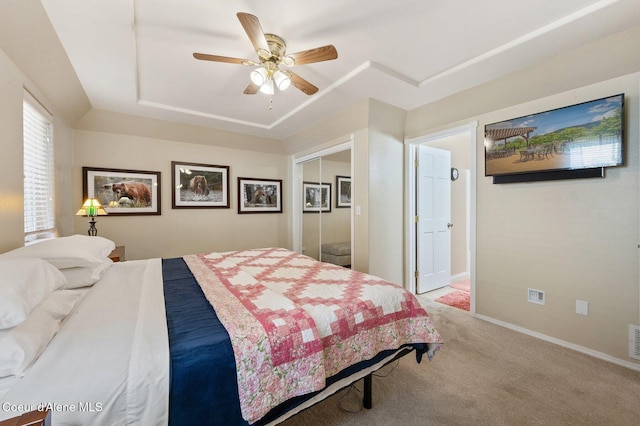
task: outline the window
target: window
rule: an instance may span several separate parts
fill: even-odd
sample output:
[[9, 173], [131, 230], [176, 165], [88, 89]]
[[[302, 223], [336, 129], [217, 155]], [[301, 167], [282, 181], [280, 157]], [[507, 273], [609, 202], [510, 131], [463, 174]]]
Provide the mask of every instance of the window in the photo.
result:
[[23, 107], [24, 169], [24, 220], [25, 242], [29, 242], [52, 234], [55, 230], [54, 188], [53, 133], [52, 116], [46, 110], [32, 95], [25, 91]]

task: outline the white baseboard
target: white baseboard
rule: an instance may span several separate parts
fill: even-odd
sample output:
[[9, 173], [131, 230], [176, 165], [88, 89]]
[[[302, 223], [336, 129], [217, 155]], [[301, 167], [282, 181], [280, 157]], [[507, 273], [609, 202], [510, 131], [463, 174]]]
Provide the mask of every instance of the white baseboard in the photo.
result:
[[520, 327], [509, 323], [476, 313], [474, 316], [485, 321], [540, 339], [570, 349], [574, 350], [617, 365], [631, 369], [636, 371], [640, 371], [640, 364], [620, 359], [598, 351], [568, 342]]

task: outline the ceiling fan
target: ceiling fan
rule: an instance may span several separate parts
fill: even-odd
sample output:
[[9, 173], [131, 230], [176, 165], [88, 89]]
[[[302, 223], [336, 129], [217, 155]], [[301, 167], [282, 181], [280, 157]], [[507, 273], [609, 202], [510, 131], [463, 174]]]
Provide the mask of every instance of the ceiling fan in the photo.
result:
[[336, 59], [338, 55], [334, 45], [328, 45], [291, 54], [286, 54], [286, 42], [280, 37], [274, 34], [264, 33], [258, 18], [251, 14], [239, 12], [237, 16], [254, 47], [259, 58], [258, 62], [248, 59], [244, 59], [199, 53], [193, 53], [194, 58], [201, 60], [238, 64], [257, 67], [250, 74], [251, 82], [244, 90], [243, 94], [256, 94], [258, 91], [272, 95], [276, 86], [279, 90], [285, 90], [290, 84], [308, 95], [313, 95], [318, 91], [318, 87], [286, 68], [295, 66]]

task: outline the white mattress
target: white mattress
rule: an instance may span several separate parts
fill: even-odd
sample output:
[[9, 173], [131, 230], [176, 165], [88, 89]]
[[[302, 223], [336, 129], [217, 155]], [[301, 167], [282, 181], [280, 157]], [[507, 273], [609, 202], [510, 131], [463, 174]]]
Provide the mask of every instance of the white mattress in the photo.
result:
[[168, 340], [164, 307], [161, 264], [160, 259], [116, 263], [110, 267], [100, 281], [93, 286], [37, 361], [24, 377], [15, 383], [9, 383], [9, 389], [0, 400], [0, 420], [10, 418], [44, 404], [52, 409], [52, 425], [162, 425], [168, 423], [169, 367]]

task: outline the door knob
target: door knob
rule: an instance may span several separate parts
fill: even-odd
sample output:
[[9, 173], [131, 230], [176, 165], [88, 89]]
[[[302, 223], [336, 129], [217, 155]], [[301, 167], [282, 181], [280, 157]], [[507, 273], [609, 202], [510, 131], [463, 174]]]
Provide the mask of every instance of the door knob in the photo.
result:
[[448, 228], [452, 228], [453, 226], [453, 224], [452, 223], [448, 223], [447, 226]]

